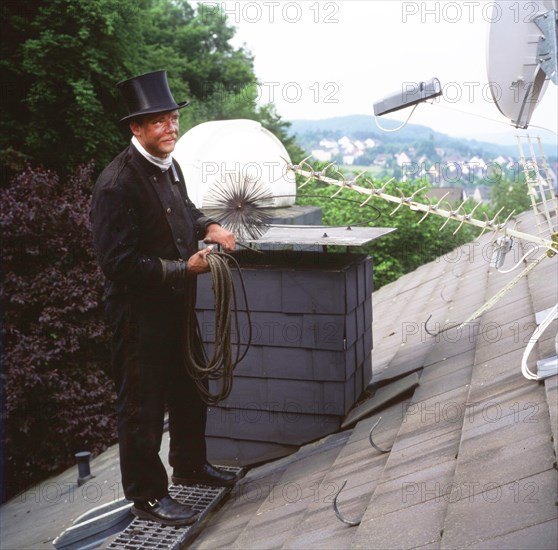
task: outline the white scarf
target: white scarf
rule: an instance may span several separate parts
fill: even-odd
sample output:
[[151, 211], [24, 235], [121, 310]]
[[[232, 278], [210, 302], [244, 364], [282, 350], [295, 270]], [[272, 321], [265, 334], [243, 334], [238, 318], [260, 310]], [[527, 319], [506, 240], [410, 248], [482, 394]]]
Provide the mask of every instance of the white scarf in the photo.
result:
[[132, 136], [131, 142], [142, 155], [149, 161], [160, 168], [162, 172], [167, 171], [172, 165], [172, 155], [168, 154], [165, 158], [156, 157], [147, 152], [135, 136]]

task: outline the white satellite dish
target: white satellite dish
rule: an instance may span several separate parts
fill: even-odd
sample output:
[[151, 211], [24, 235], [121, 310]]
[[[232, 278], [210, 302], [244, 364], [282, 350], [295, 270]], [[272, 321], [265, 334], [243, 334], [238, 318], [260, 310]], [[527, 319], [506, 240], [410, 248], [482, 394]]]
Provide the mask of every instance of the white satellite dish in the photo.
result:
[[531, 117], [538, 103], [542, 99], [550, 78], [556, 83], [556, 19], [558, 0], [520, 0], [512, 3], [507, 0], [495, 0], [492, 5], [487, 46], [487, 65], [489, 85], [494, 101], [501, 113], [511, 121], [513, 125], [519, 128], [527, 128]]
[[286, 167], [292, 163], [288, 154], [280, 140], [258, 122], [250, 120], [239, 119], [237, 120], [215, 121], [203, 123], [186, 132], [177, 142], [173, 155], [180, 165], [184, 174], [190, 199], [200, 210], [207, 206], [209, 197], [208, 193], [217, 186], [225, 187], [244, 178], [256, 183], [273, 196], [271, 207], [283, 207], [295, 204], [296, 184], [294, 176]]

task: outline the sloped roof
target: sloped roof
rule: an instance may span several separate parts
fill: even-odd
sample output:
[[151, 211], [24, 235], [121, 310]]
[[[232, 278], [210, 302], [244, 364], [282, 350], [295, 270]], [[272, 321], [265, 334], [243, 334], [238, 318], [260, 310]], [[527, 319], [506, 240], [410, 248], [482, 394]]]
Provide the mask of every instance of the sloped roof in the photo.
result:
[[[535, 327], [535, 314], [556, 304], [558, 293], [557, 257], [546, 259], [478, 320], [458, 330], [453, 325], [464, 320], [518, 273], [500, 274], [489, 266], [491, 234], [486, 236], [424, 266], [373, 293], [373, 379], [370, 388], [371, 400], [387, 393], [404, 377], [416, 372], [419, 385], [358, 421], [355, 426], [303, 447], [291, 456], [251, 469], [235, 488], [224, 505], [207, 520], [203, 529], [193, 543], [192, 548], [527, 548], [555, 548], [558, 540], [558, 475], [556, 468], [558, 401], [558, 376], [539, 382], [525, 380], [520, 371], [522, 353]], [[77, 473], [75, 468], [45, 482], [6, 503], [0, 510], [2, 548], [50, 548], [52, 540], [86, 510], [120, 497], [117, 447], [92, 460], [92, 472], [96, 477], [79, 489], [75, 484]], [[533, 369], [537, 359], [555, 355], [556, 319], [536, 346], [529, 363]], [[361, 521], [356, 527], [338, 521], [333, 510], [333, 499], [347, 479], [337, 503], [341, 514], [350, 521]], [[518, 230], [536, 232], [531, 212], [518, 217]], [[521, 243], [516, 242], [504, 269], [522, 257]], [[382, 453], [370, 445], [370, 436], [377, 447], [390, 452]], [[163, 455], [169, 446], [165, 433]]]
[[[458, 330], [451, 327], [465, 319], [519, 273], [500, 274], [489, 266], [492, 234], [424, 266], [373, 293], [374, 336], [372, 389], [394, 383], [389, 379], [415, 370], [420, 376], [415, 392], [359, 421], [354, 427], [302, 448], [293, 456], [250, 470], [193, 543], [192, 548], [306, 548], [555, 548], [558, 540], [558, 474], [556, 470], [557, 376], [540, 383], [526, 380], [520, 370], [521, 356], [535, 327], [535, 313], [555, 305], [558, 294], [558, 274], [556, 257], [544, 261], [478, 320]], [[556, 319], [541, 339], [529, 362], [533, 369], [536, 359], [555, 355]], [[338, 498], [338, 508], [346, 519], [361, 523], [352, 527], [336, 519], [332, 501], [346, 479], [346, 485]], [[531, 212], [519, 216], [519, 230], [536, 232]], [[516, 243], [503, 270], [522, 258], [521, 243]], [[376, 446], [391, 452], [381, 453], [370, 445], [369, 433], [381, 415], [382, 420], [371, 435]]]

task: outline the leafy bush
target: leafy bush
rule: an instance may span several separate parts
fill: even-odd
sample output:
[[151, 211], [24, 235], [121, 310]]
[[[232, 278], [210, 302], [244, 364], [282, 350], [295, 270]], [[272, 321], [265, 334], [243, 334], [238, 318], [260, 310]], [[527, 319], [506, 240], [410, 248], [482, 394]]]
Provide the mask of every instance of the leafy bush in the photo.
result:
[[64, 182], [52, 171], [27, 168], [0, 191], [0, 229], [2, 235], [3, 278], [1, 290], [4, 312], [3, 415], [4, 421], [5, 499], [32, 483], [73, 464], [75, 452], [86, 450], [97, 453], [116, 440], [112, 384], [103, 369], [109, 362], [109, 352], [101, 308], [102, 277], [97, 267], [90, 242], [89, 211], [92, 166], [81, 168]]

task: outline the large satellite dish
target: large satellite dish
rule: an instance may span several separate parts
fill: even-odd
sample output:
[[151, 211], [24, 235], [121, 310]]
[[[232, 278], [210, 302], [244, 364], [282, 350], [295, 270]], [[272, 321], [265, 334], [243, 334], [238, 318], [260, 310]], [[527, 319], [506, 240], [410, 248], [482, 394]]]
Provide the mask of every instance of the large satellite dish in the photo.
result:
[[258, 122], [250, 120], [239, 119], [234, 120], [206, 122], [196, 126], [187, 132], [178, 140], [173, 155], [180, 165], [185, 177], [189, 196], [197, 207], [203, 209], [211, 205], [211, 196], [217, 190], [248, 181], [251, 187], [258, 186], [262, 192], [272, 196], [269, 207], [285, 207], [294, 204], [296, 197], [296, 184], [294, 176], [286, 170], [291, 161], [289, 155], [280, 140]]
[[502, 114], [509, 119], [516, 128], [527, 128], [534, 110], [544, 94], [549, 80], [557, 83], [557, 53], [556, 21], [558, 6], [558, 0], [521, 0], [514, 2], [507, 0], [495, 0], [492, 4], [487, 47], [487, 66], [490, 89], [496, 105]]

